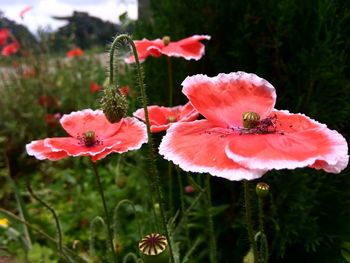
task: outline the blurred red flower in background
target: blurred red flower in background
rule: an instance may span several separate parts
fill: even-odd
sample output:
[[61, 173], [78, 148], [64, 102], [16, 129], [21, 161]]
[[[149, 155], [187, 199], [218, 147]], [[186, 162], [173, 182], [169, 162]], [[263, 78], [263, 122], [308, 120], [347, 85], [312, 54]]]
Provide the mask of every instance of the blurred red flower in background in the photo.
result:
[[10, 56], [18, 52], [20, 47], [19, 42], [15, 41], [11, 43], [4, 46], [1, 53], [4, 56]]
[[90, 91], [91, 93], [95, 93], [101, 90], [102, 88], [100, 85], [93, 81], [91, 82], [90, 83]]
[[84, 51], [83, 50], [79, 48], [74, 48], [76, 49], [72, 49], [67, 52], [66, 56], [69, 58], [73, 57], [80, 56], [84, 55]]
[[129, 86], [125, 85], [127, 86], [122, 86], [118, 89], [120, 94], [124, 96], [127, 96], [129, 93]]
[[[187, 60], [193, 59], [198, 60], [202, 57], [205, 51], [205, 46], [199, 41], [204, 40], [209, 40], [211, 36], [205, 35], [196, 35], [180, 40], [176, 42], [170, 42], [170, 37], [164, 37], [163, 40], [161, 39], [150, 40], [146, 39], [134, 41], [136, 47], [140, 62], [144, 61], [148, 56], [152, 56], [157, 57], [161, 56], [162, 54], [171, 57], [181, 57]], [[133, 55], [124, 60], [128, 63], [132, 63], [136, 61]]]
[[0, 45], [4, 45], [6, 42], [8, 38], [9, 34], [9, 32], [7, 28], [1, 28], [0, 31]]

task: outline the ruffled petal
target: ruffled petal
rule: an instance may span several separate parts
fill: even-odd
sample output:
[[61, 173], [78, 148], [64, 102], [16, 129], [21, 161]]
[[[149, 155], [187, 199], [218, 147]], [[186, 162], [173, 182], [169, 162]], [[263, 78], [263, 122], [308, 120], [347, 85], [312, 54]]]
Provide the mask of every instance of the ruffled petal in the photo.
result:
[[202, 173], [209, 173], [212, 175], [217, 176], [231, 180], [253, 179], [261, 177], [265, 171], [261, 170], [254, 170], [246, 169], [228, 158], [227, 157], [224, 150], [226, 144], [231, 136], [229, 130], [225, 134], [225, 131], [220, 131], [216, 132], [217, 127], [206, 120], [197, 120], [199, 121], [187, 122], [181, 122], [173, 124], [168, 130], [159, 147], [159, 153], [164, 156], [165, 159], [172, 161], [186, 171]]
[[[163, 131], [168, 129], [172, 123], [180, 121], [191, 121], [197, 118], [199, 114], [193, 107], [190, 103], [185, 104], [187, 105], [182, 106], [182, 105], [174, 107], [166, 107], [154, 105], [147, 107], [150, 124], [151, 132], [155, 133]], [[145, 122], [144, 108], [141, 108], [134, 112], [133, 115], [138, 118]]]
[[104, 139], [109, 137], [117, 133], [121, 125], [121, 121], [112, 125], [106, 118], [102, 110], [97, 110], [94, 111], [90, 109], [85, 109], [85, 110], [73, 112], [67, 115], [65, 114], [60, 120], [61, 125], [65, 129], [67, 133], [73, 137], [77, 138], [78, 136], [82, 136], [87, 131], [94, 131], [96, 136], [100, 139]]
[[204, 54], [205, 50], [205, 46], [200, 42], [198, 41], [203, 40], [209, 40], [211, 36], [203, 35], [195, 35], [190, 37], [189, 37], [176, 42], [171, 42], [161, 50], [162, 53], [168, 56], [178, 57], [182, 57], [186, 59], [187, 60], [192, 60], [190, 59], [199, 60]]
[[[153, 40], [144, 39], [142, 40], [134, 41], [140, 62], [142, 62], [150, 55], [157, 57], [158, 57], [162, 54], [161, 51], [164, 45], [162, 40], [161, 39], [157, 39]], [[132, 55], [125, 59], [126, 64], [127, 63], [134, 63], [135, 59], [133, 55]]]
[[38, 159], [41, 160], [48, 159], [54, 161], [62, 159], [68, 156], [67, 152], [61, 151], [55, 151], [49, 147], [45, 146], [44, 144], [44, 140], [36, 140], [38, 141], [33, 141], [30, 143], [26, 145], [26, 150], [28, 154], [28, 155], [33, 156]]
[[229, 142], [226, 146], [225, 152], [229, 158], [246, 167], [253, 169], [294, 169], [300, 167], [310, 166], [330, 172], [339, 172], [346, 167], [348, 160], [348, 147], [345, 138], [337, 132], [329, 129], [323, 124], [321, 124], [301, 114], [291, 114], [285, 111], [274, 111], [277, 116], [276, 133], [264, 134], [237, 134], [231, 137]]
[[210, 121], [218, 125], [223, 127], [242, 126], [242, 115], [246, 112], [255, 112], [259, 114], [261, 118], [268, 116], [274, 107], [276, 96], [275, 89], [270, 83], [254, 74], [242, 72], [236, 72], [228, 74], [221, 74], [212, 78], [201, 74], [185, 78], [183, 82], [183, 92], [188, 98], [194, 107], [204, 116]]
[[[103, 158], [110, 153], [116, 152], [117, 153], [121, 153], [126, 152], [130, 150], [136, 150], [140, 148], [142, 144], [148, 141], [146, 125], [140, 121], [135, 118], [128, 117], [124, 119], [123, 124], [117, 134], [107, 140], [113, 146], [98, 154], [92, 156], [92, 161], [96, 161]], [[112, 143], [117, 142], [119, 143]]]

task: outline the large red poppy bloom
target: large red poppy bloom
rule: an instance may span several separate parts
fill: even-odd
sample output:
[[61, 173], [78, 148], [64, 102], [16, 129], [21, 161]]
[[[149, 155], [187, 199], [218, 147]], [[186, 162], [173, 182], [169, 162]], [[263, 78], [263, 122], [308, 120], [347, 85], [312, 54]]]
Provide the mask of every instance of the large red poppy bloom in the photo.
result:
[[68, 58], [80, 56], [84, 55], [84, 51], [83, 50], [79, 48], [74, 48], [76, 49], [72, 49], [68, 51], [66, 55]]
[[41, 160], [45, 159], [54, 160], [58, 160], [70, 156], [90, 156], [94, 162], [105, 157], [112, 152], [121, 153], [131, 150], [139, 149], [143, 143], [147, 141], [146, 125], [134, 118], [129, 117], [122, 119], [119, 123], [112, 124], [108, 121], [101, 110], [97, 110], [85, 109], [85, 110], [74, 112], [64, 116], [59, 120], [62, 126], [71, 137], [50, 138], [34, 141], [26, 145], [27, 153]]
[[[205, 35], [196, 35], [180, 40], [176, 42], [169, 42], [168, 44], [168, 39], [163, 38], [163, 40], [159, 39], [151, 40], [145, 39], [137, 41], [134, 41], [136, 47], [140, 62], [144, 61], [148, 56], [152, 56], [157, 57], [164, 55], [174, 57], [181, 57], [187, 60], [192, 60], [190, 59], [198, 60], [202, 57], [205, 51], [205, 46], [199, 41], [204, 40], [209, 40], [211, 36]], [[130, 56], [125, 60], [127, 63], [131, 63], [135, 62], [134, 56]]]
[[10, 56], [18, 52], [18, 51], [20, 47], [19, 43], [16, 41], [13, 42], [4, 46], [1, 53], [4, 56]]
[[8, 38], [9, 34], [9, 32], [7, 28], [1, 28], [0, 31], [0, 45], [4, 45], [6, 42]]
[[185, 170], [195, 172], [205, 172], [231, 180], [252, 179], [260, 177], [267, 171], [273, 169], [293, 169], [307, 166], [333, 173], [339, 173], [347, 166], [349, 157], [347, 143], [343, 136], [336, 131], [328, 129], [326, 125], [320, 123], [302, 114], [293, 114], [286, 111], [274, 109], [276, 95], [274, 87], [267, 81], [253, 74], [241, 72], [222, 74], [212, 78], [202, 75], [198, 75], [186, 78], [183, 83], [183, 92], [189, 99], [192, 104], [206, 119], [197, 121], [176, 123], [169, 128], [160, 145], [160, 152], [166, 159], [171, 160]]
[[[187, 103], [187, 104], [183, 106], [169, 107], [164, 107], [155, 105], [147, 107], [148, 111], [151, 132], [155, 133], [163, 131], [168, 129], [173, 123], [178, 122], [186, 122], [195, 120], [200, 114], [192, 107], [191, 103]], [[145, 121], [144, 109], [142, 108], [133, 113], [133, 115], [141, 120]]]

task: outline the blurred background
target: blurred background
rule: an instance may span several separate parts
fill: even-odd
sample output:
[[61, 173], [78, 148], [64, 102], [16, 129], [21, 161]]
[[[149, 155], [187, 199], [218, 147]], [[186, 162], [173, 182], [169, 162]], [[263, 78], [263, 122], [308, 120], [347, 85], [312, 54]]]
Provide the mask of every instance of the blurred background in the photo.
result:
[[[4, 155], [0, 164], [0, 206], [16, 211], [12, 186], [7, 176], [8, 172], [20, 187], [29, 180], [39, 188], [52, 187], [53, 196], [60, 196], [57, 189], [62, 186], [70, 193], [77, 184], [84, 188], [82, 177], [73, 177], [70, 169], [75, 165], [80, 165], [85, 172], [84, 163], [69, 161], [62, 172], [63, 163], [54, 168], [48, 168], [48, 163], [41, 164], [27, 157], [24, 151], [24, 144], [34, 139], [63, 133], [47, 122], [34, 120], [44, 120], [48, 114], [65, 113], [85, 107], [98, 108], [98, 95], [86, 96], [92, 81], [102, 85], [105, 78], [105, 50], [116, 34], [128, 33], [136, 40], [144, 38], [153, 39], [169, 36], [174, 41], [193, 35], [211, 35], [211, 40], [204, 43], [206, 47], [204, 57], [198, 61], [188, 61], [172, 58], [175, 88], [174, 105], [186, 103], [185, 97], [181, 92], [181, 83], [187, 76], [200, 73], [215, 76], [220, 73], [243, 71], [254, 73], [273, 84], [277, 92], [276, 108], [304, 114], [339, 131], [349, 141], [350, 115], [350, 0], [246, 0], [204, 0], [188, 1], [184, 0], [104, 1], [13, 1], [1, 0], [0, 28], [8, 28], [21, 45], [21, 51], [10, 57], [0, 57], [1, 76], [0, 85], [1, 104], [0, 121], [1, 142]], [[270, 262], [350, 262], [350, 177], [349, 169], [335, 175], [306, 168], [293, 170], [271, 171], [261, 179], [271, 185], [271, 199], [266, 206], [267, 232], [271, 256]], [[212, 205], [219, 208], [214, 221], [216, 230], [219, 262], [241, 262], [247, 251], [248, 242], [243, 222], [241, 182], [232, 182], [212, 177]], [[143, 63], [150, 104], [167, 105], [168, 82], [165, 57], [155, 58], [150, 57]], [[130, 86], [131, 113], [139, 106], [137, 89], [133, 83], [132, 69], [126, 66], [120, 66], [121, 74], [118, 84]], [[127, 182], [127, 190], [123, 195], [135, 193], [138, 173], [128, 167], [125, 172], [130, 172], [127, 178], [113, 177], [110, 183], [114, 186]], [[68, 241], [72, 241], [80, 230], [87, 230], [82, 217], [75, 216], [71, 226], [66, 226]], [[88, 55], [66, 64], [60, 60], [53, 62], [53, 58], [64, 58], [69, 49], [80, 47]], [[4, 239], [0, 248], [15, 255], [18, 248], [5, 244]], [[206, 251], [200, 251], [202, 244], [198, 250], [198, 262], [206, 262]], [[34, 76], [23, 75], [29, 64], [35, 67]], [[206, 229], [199, 227], [193, 230], [192, 235], [202, 236]], [[125, 157], [125, 162], [136, 166], [138, 161], [131, 161], [134, 156]], [[46, 96], [47, 101], [44, 107], [38, 103], [40, 96]], [[38, 207], [32, 204], [29, 208], [30, 212], [37, 211]], [[115, 168], [112, 164], [107, 173], [114, 173]], [[124, 248], [133, 246], [125, 240]], [[111, 197], [115, 190], [111, 187], [109, 193]], [[83, 241], [87, 235], [80, 234]], [[39, 172], [33, 172], [40, 166]]]

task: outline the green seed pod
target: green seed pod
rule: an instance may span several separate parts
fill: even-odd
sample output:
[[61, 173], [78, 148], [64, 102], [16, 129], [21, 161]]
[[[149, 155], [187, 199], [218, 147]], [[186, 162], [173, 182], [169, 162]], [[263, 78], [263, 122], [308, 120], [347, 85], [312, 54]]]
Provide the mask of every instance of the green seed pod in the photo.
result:
[[270, 189], [269, 185], [263, 182], [259, 182], [256, 186], [256, 193], [258, 196], [258, 197], [262, 198], [266, 197], [269, 193], [269, 187]]
[[169, 36], [164, 36], [162, 40], [163, 40], [163, 42], [164, 46], [170, 45], [168, 44], [172, 41], [171, 40]]
[[128, 108], [128, 103], [126, 97], [121, 95], [117, 92], [117, 89], [113, 89], [113, 88], [108, 87], [104, 89], [104, 95], [101, 100], [101, 106], [104, 113], [106, 117], [111, 123], [115, 123], [119, 122], [122, 118], [126, 116]]
[[243, 114], [243, 127], [247, 129], [251, 129], [256, 127], [259, 123], [260, 118], [259, 114], [258, 114], [254, 112], [246, 112], [244, 113]]
[[170, 258], [169, 250], [168, 246], [168, 242], [165, 236], [156, 233], [152, 233], [144, 237], [139, 243], [139, 248], [142, 260], [146, 263], [168, 263]]

